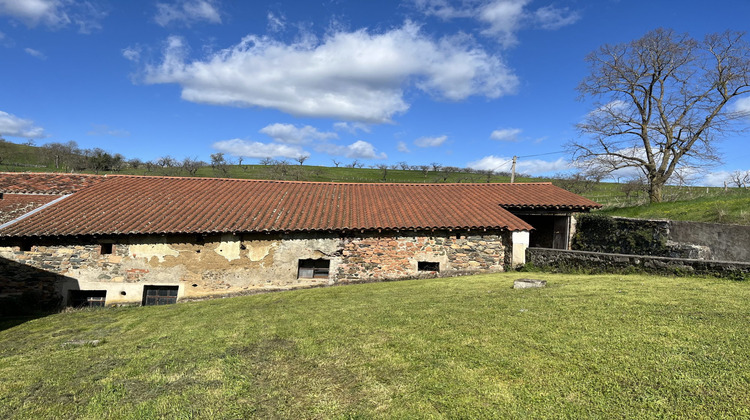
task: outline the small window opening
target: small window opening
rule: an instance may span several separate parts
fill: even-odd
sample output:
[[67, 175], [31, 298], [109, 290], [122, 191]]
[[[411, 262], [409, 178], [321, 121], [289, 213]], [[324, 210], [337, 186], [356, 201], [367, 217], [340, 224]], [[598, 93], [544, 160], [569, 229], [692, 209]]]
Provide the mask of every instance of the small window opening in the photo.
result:
[[114, 245], [115, 244], [109, 243], [103, 243], [101, 244], [100, 245], [100, 254], [103, 255], [108, 255], [113, 253]]
[[23, 252], [28, 252], [32, 250], [32, 245], [29, 243], [22, 243], [19, 247], [20, 251]]
[[143, 299], [142, 305], [146, 306], [159, 305], [173, 304], [177, 302], [178, 286], [144, 286]]
[[106, 290], [69, 290], [68, 306], [71, 307], [77, 308], [92, 307], [104, 307], [106, 299]]
[[418, 264], [418, 271], [440, 272], [439, 264], [441, 263], [437, 262], [419, 261]]
[[315, 260], [311, 259], [300, 259], [298, 267], [298, 278], [328, 278], [329, 276], [330, 260], [320, 259]]

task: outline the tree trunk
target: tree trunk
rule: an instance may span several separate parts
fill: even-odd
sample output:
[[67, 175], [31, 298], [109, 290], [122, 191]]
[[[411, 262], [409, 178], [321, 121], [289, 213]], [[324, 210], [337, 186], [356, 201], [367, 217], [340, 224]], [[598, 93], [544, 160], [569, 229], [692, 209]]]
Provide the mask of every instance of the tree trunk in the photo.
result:
[[656, 181], [652, 181], [649, 186], [649, 203], [657, 203], [662, 202], [662, 192], [664, 184]]

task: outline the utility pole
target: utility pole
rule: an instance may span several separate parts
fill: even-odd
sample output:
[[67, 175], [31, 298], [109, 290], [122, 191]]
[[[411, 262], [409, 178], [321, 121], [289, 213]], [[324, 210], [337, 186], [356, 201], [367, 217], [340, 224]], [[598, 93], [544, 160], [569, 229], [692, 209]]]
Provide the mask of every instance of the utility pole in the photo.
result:
[[510, 182], [513, 183], [514, 183], [515, 179], [516, 168], [517, 156], [513, 156], [512, 163], [511, 174], [511, 178]]

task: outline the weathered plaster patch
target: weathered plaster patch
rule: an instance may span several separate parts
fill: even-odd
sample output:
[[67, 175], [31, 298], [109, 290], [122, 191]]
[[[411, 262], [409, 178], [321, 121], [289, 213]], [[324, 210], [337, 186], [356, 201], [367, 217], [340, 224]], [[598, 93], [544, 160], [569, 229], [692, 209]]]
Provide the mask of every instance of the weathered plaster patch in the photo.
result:
[[273, 247], [273, 243], [266, 241], [254, 241], [249, 243], [247, 255], [250, 260], [256, 262], [262, 261], [264, 259], [270, 254]]
[[175, 257], [179, 256], [179, 252], [171, 247], [169, 244], [163, 243], [148, 243], [144, 244], [133, 244], [129, 246], [129, 253], [134, 258], [145, 258], [146, 260], [150, 260], [155, 257], [157, 258], [160, 263], [164, 262], [166, 256], [170, 256]]
[[229, 261], [235, 260], [240, 258], [240, 241], [233, 235], [222, 235], [221, 240], [215, 249], [215, 252]]

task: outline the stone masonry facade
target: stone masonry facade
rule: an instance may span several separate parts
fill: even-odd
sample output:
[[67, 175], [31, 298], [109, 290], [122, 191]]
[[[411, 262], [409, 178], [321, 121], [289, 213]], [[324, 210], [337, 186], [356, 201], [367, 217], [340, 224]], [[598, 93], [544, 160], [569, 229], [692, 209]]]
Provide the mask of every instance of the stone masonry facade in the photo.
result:
[[481, 272], [502, 271], [506, 264], [506, 246], [510, 240], [510, 234], [495, 233], [487, 235], [437, 234], [432, 236], [347, 238], [343, 240], [342, 255], [335, 278], [339, 281], [359, 281], [395, 279], [413, 277], [422, 274], [418, 270], [418, 261], [439, 263], [440, 272], [430, 275], [450, 275]]
[[[64, 304], [70, 290], [106, 290], [106, 305], [141, 303], [145, 285], [178, 286], [178, 300], [201, 298], [333, 284], [502, 271], [511, 263], [511, 233], [506, 231], [488, 232], [416, 232], [364, 233], [354, 236], [335, 234], [235, 235], [130, 236], [25, 244], [3, 244], [0, 248], [0, 299], [33, 292], [52, 304]], [[298, 278], [299, 260], [328, 260], [329, 274], [327, 278]], [[419, 262], [437, 263], [438, 271], [419, 271]]]

